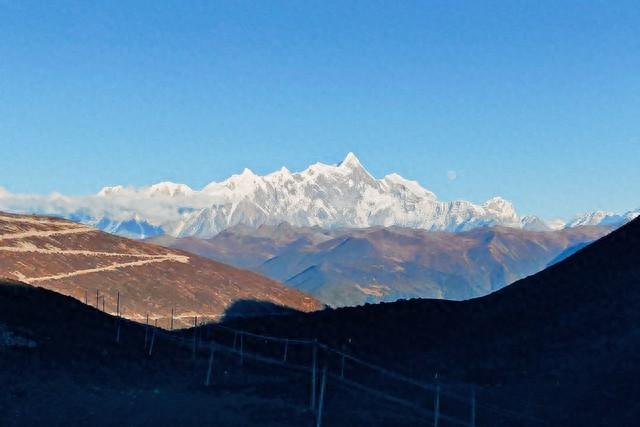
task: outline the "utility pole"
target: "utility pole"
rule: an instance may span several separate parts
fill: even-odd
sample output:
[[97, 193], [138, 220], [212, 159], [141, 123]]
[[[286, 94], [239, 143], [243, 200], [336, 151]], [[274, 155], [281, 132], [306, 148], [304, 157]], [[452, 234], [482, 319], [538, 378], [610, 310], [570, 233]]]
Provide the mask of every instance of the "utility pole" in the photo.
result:
[[196, 356], [197, 346], [197, 316], [194, 317], [193, 344], [193, 348], [192, 357], [195, 361]]
[[212, 341], [210, 351], [210, 355], [207, 373], [205, 380], [205, 386], [210, 386], [214, 359], [214, 345]]
[[120, 311], [120, 294], [118, 290], [117, 295], [117, 326], [116, 343], [120, 343], [121, 324]]
[[310, 408], [312, 411], [315, 410], [317, 374], [317, 339], [314, 339], [312, 351], [312, 355], [311, 378], [311, 387]]
[[438, 378], [438, 373], [435, 374], [436, 387], [434, 401], [434, 427], [438, 427], [439, 425], [440, 400], [440, 386]]
[[149, 323], [149, 315], [147, 312], [146, 319], [145, 334], [144, 343], [144, 347], [146, 350], [148, 341]]
[[326, 386], [327, 369], [326, 364], [323, 368], [321, 384], [319, 401], [317, 414], [316, 419], [316, 427], [322, 427], [322, 419], [324, 403], [325, 390]]
[[476, 396], [475, 387], [473, 384], [471, 387], [471, 410], [470, 427], [476, 427]]
[[155, 340], [156, 331], [157, 327], [157, 318], [156, 321], [156, 327], [153, 328], [151, 339], [149, 350], [149, 356], [152, 356]]

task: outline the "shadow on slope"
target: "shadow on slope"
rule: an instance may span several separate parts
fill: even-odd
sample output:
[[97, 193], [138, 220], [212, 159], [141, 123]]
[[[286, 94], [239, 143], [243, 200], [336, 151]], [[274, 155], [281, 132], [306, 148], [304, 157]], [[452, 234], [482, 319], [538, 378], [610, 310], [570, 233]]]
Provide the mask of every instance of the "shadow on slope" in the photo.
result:
[[250, 317], [286, 315], [292, 315], [300, 312], [291, 308], [276, 304], [268, 301], [250, 300], [235, 300], [225, 311], [220, 321], [223, 322], [228, 322], [234, 319]]

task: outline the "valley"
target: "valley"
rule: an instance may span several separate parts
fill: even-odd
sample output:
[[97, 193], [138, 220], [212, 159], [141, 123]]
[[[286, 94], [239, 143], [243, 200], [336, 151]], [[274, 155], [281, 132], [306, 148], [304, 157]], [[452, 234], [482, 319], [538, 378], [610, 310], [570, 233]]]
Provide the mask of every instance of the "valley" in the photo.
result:
[[567, 250], [583, 246], [609, 233], [613, 228], [600, 226], [584, 226], [560, 230], [534, 231], [505, 227], [480, 228], [460, 233], [438, 232], [396, 227], [377, 227], [361, 229], [342, 229], [328, 230], [317, 227], [296, 227], [286, 224], [275, 226], [264, 225], [256, 229], [244, 226], [232, 227], [209, 239], [161, 237], [151, 238], [151, 242], [189, 252], [242, 268], [246, 268], [313, 295], [330, 306], [336, 307], [396, 300], [406, 298], [434, 298], [460, 300], [486, 295], [524, 277], [538, 272]]

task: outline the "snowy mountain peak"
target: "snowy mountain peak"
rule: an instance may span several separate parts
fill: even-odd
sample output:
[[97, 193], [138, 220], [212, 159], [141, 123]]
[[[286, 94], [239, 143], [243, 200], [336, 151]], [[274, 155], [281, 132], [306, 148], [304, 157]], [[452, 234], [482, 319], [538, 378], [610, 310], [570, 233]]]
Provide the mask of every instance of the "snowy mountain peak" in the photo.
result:
[[608, 221], [612, 218], [616, 216], [613, 212], [599, 210], [597, 211], [589, 212], [576, 215], [569, 223], [567, 226], [569, 228], [573, 227], [589, 225], [596, 225], [601, 224]]
[[363, 169], [363, 167], [359, 160], [353, 152], [349, 152], [346, 156], [343, 161], [338, 164], [338, 167], [352, 169]]
[[265, 176], [265, 180], [272, 180], [275, 182], [281, 182], [292, 178], [293, 174], [287, 168], [283, 166], [279, 170]]
[[209, 205], [182, 216], [170, 233], [181, 236], [191, 236], [210, 237], [227, 228], [238, 225], [258, 227], [264, 224], [275, 225], [285, 222], [295, 226], [346, 227], [366, 227], [378, 225], [395, 225], [425, 229], [458, 231], [479, 226], [498, 224], [517, 226], [518, 217], [511, 203], [501, 198], [494, 198], [482, 205], [477, 205], [466, 201], [444, 202], [438, 201], [435, 195], [421, 186], [418, 182], [406, 179], [397, 174], [391, 174], [382, 179], [377, 179], [370, 175], [353, 153], [349, 153], [337, 166], [317, 162], [301, 172], [293, 173], [285, 168], [265, 176], [258, 176], [247, 170], [220, 183], [209, 184], [201, 193], [206, 194]]
[[153, 197], [156, 196], [174, 197], [177, 196], [186, 196], [191, 194], [195, 191], [188, 186], [184, 184], [179, 184], [167, 181], [165, 182], [161, 182], [150, 186], [147, 191], [149, 196]]
[[483, 205], [486, 206], [500, 206], [500, 207], [504, 206], [511, 205], [511, 203], [505, 199], [499, 196], [494, 196], [486, 201]]
[[494, 214], [504, 222], [514, 222], [514, 223], [518, 221], [518, 216], [512, 203], [499, 196], [497, 196], [488, 200], [482, 204], [482, 207]]
[[526, 230], [535, 231], [548, 231], [552, 228], [545, 222], [537, 216], [530, 215], [521, 218], [520, 220], [521, 228]]
[[614, 226], [619, 226], [640, 216], [640, 209], [635, 209], [622, 214], [618, 214], [611, 212], [602, 210], [584, 213], [576, 216], [568, 223], [566, 227], [569, 228], [580, 226], [591, 225]]

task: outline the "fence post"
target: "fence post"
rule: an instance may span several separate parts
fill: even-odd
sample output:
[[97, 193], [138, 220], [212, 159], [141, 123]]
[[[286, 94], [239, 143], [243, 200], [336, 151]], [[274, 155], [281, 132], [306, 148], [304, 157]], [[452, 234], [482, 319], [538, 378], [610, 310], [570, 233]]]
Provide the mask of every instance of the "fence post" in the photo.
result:
[[102, 311], [105, 312], [105, 298], [106, 297], [102, 296]]
[[96, 289], [96, 309], [100, 310], [99, 309], [99, 289]]
[[438, 373], [436, 373], [435, 376], [436, 388], [435, 392], [434, 405], [434, 427], [438, 427], [439, 425], [440, 400], [440, 386], [438, 378]]
[[471, 410], [470, 427], [474, 427], [476, 426], [476, 422], [475, 417], [476, 419], [476, 396], [475, 387], [473, 384], [471, 387]]
[[89, 291], [85, 290], [85, 304], [88, 305], [88, 292]]
[[214, 356], [214, 345], [212, 340], [210, 351], [210, 355], [207, 373], [206, 375], [205, 384], [207, 387], [211, 385], [211, 378], [213, 366]]
[[[149, 356], [152, 356], [154, 345], [156, 332], [156, 328], [154, 328], [152, 334], [150, 346], [149, 351]], [[157, 318], [156, 321], [157, 322]], [[157, 323], [155, 324], [157, 325]]]
[[289, 340], [287, 339], [286, 338], [285, 343], [283, 358], [283, 362], [285, 363], [287, 362], [288, 348]]
[[310, 408], [312, 411], [315, 410], [316, 398], [316, 393], [317, 371], [317, 339], [314, 339], [312, 351], [312, 355], [311, 378], [311, 389], [310, 404]]
[[327, 368], [326, 363], [323, 368], [321, 384], [320, 392], [319, 401], [316, 419], [316, 427], [321, 427], [322, 423], [322, 419], [324, 403], [325, 390], [326, 386]]
[[238, 333], [239, 332], [235, 331], [234, 332], [233, 349], [236, 350], [237, 348], [237, 343]]
[[195, 316], [194, 319], [194, 325], [193, 344], [192, 357], [195, 361], [196, 356], [197, 336], [197, 316]]
[[173, 307], [172, 306], [171, 312], [170, 329], [171, 330], [173, 330], [174, 322], [174, 312], [175, 308]]
[[[120, 311], [120, 295], [118, 290], [117, 295], [117, 326], [116, 343], [120, 343], [121, 324]], [[103, 298], [103, 302], [104, 304], [104, 300]]]
[[144, 342], [144, 349], [148, 348], [147, 347], [148, 340], [149, 322], [149, 315], [147, 312], [146, 319], [145, 333]]

